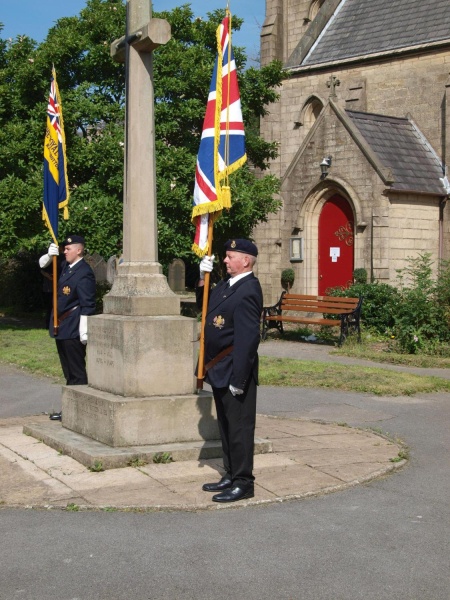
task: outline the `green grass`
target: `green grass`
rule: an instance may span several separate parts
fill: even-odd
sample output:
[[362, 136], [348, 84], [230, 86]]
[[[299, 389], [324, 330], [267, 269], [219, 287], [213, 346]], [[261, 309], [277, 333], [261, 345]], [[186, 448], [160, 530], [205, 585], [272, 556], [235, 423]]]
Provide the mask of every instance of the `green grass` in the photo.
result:
[[413, 395], [417, 393], [424, 393], [440, 391], [450, 392], [450, 381], [436, 377], [415, 375], [402, 372], [390, 371], [379, 368], [343, 365], [313, 361], [304, 361], [266, 357], [260, 357], [260, 385], [317, 388], [324, 388], [337, 390], [369, 393], [381, 396]]
[[50, 376], [59, 381], [63, 381], [63, 376], [57, 351], [55, 341], [49, 337], [48, 330], [29, 328], [13, 325], [0, 325], [0, 362], [14, 364], [36, 374]]

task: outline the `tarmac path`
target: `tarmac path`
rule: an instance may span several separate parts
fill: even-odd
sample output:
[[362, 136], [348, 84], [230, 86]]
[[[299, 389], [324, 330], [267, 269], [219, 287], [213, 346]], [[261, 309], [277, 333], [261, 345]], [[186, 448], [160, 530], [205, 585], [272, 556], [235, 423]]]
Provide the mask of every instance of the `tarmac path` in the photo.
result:
[[[281, 504], [195, 513], [70, 512], [3, 508], [0, 512], [0, 600], [175, 600], [223, 598], [325, 600], [450, 600], [450, 434], [450, 394], [432, 394], [409, 397], [384, 398], [361, 394], [311, 389], [262, 387], [258, 396], [258, 413], [345, 422], [357, 426], [373, 426], [403, 439], [409, 446], [410, 462], [399, 472], [341, 492]], [[58, 407], [59, 387], [1, 365], [0, 418], [30, 414]], [[309, 359], [314, 359], [309, 347], [305, 347]]]

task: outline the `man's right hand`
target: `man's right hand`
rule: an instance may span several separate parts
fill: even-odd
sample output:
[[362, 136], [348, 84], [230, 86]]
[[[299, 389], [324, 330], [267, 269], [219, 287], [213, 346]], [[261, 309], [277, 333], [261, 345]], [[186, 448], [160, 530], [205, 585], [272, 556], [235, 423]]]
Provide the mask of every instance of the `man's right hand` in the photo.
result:
[[205, 277], [205, 273], [211, 273], [213, 269], [214, 265], [214, 260], [215, 256], [213, 255], [211, 256], [204, 256], [200, 264], [200, 279], [204, 279]]
[[59, 254], [59, 250], [58, 246], [54, 243], [51, 243], [48, 250], [48, 255], [51, 256], [58, 256]]
[[48, 253], [40, 257], [39, 262], [40, 268], [43, 269], [50, 265], [52, 261], [52, 257], [54, 256], [58, 256], [59, 254], [59, 249], [57, 245], [53, 243], [51, 243], [48, 250]]

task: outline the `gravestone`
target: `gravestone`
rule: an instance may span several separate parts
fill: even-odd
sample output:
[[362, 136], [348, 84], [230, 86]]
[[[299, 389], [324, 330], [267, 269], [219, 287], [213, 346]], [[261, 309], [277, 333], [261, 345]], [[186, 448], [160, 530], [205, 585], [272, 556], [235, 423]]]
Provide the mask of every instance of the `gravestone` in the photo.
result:
[[93, 254], [89, 254], [85, 256], [85, 261], [92, 269], [94, 273], [97, 282], [103, 282], [107, 281], [107, 264], [101, 255], [95, 253]]
[[113, 285], [117, 267], [117, 258], [115, 254], [108, 259], [107, 263], [107, 267], [106, 278], [109, 284]]
[[186, 284], [185, 281], [185, 270], [186, 272], [185, 264], [183, 260], [178, 258], [179, 259], [175, 259], [170, 263], [168, 271], [168, 280], [169, 286], [173, 292], [180, 292], [185, 291]]

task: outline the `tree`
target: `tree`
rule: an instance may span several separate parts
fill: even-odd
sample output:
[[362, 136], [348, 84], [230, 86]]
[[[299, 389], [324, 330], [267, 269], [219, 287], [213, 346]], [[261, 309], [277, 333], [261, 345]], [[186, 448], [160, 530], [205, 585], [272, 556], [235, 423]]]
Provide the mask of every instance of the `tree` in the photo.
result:
[[[71, 191], [69, 222], [60, 221], [60, 238], [72, 231], [82, 232], [88, 240], [88, 248], [107, 257], [121, 251], [124, 99], [124, 66], [113, 62], [109, 54], [110, 42], [124, 34], [125, 4], [122, 0], [89, 0], [79, 16], [60, 19], [49, 32], [45, 41], [38, 44], [24, 35], [12, 40], [0, 40], [0, 257], [14, 256], [19, 250], [43, 251], [50, 240], [41, 220], [43, 145], [51, 65], [55, 64], [62, 101], [67, 144], [69, 180]], [[195, 17], [189, 5], [154, 15], [166, 18], [172, 25], [172, 40], [156, 51], [154, 63], [155, 79], [158, 217], [158, 227], [160, 260], [165, 267], [175, 256], [190, 261], [194, 259], [191, 249], [194, 229], [190, 222], [196, 158], [216, 51], [215, 31], [224, 16], [224, 11], [209, 12], [207, 21]], [[250, 237], [253, 227], [278, 209], [280, 202], [275, 198], [279, 183], [271, 174], [263, 176], [269, 160], [276, 156], [276, 144], [264, 142], [258, 135], [259, 118], [266, 113], [266, 106], [278, 98], [276, 90], [281, 81], [281, 63], [275, 62], [261, 70], [244, 68], [246, 57], [242, 49], [235, 47], [247, 139], [247, 149], [252, 168], [247, 165], [230, 178], [234, 205], [229, 213], [225, 212], [215, 227], [215, 242], [220, 254], [220, 246], [227, 237]], [[242, 20], [233, 17], [234, 29], [241, 27]], [[255, 175], [254, 166], [262, 175]]]

